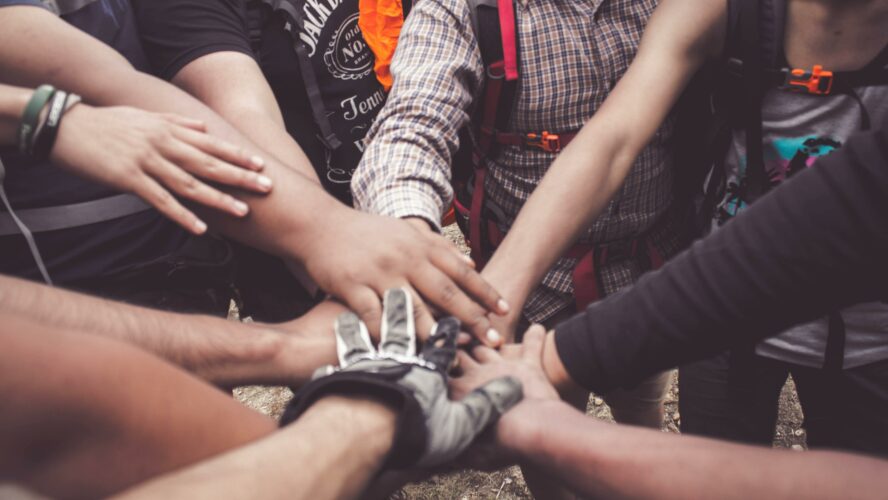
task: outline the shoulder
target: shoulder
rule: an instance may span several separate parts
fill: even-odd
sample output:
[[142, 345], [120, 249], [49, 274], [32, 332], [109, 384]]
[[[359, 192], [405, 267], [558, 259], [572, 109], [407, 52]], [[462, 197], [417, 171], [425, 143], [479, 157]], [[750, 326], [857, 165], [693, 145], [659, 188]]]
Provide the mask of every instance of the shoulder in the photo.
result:
[[469, 0], [417, 0], [405, 23], [405, 28], [412, 22], [411, 19], [420, 19], [426, 21], [437, 21], [446, 22], [458, 28], [465, 28], [471, 30], [471, 20], [469, 4]]

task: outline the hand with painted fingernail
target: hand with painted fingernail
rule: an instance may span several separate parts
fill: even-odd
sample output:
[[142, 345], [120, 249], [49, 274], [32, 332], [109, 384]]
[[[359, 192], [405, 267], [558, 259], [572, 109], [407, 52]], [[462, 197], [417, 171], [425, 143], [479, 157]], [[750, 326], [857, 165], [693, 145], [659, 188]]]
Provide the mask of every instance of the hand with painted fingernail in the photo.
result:
[[448, 397], [447, 374], [457, 352], [456, 343], [461, 323], [453, 317], [442, 318], [435, 326], [431, 335], [420, 350], [418, 345], [411, 294], [406, 289], [387, 290], [385, 295], [379, 348], [374, 347], [366, 326], [355, 314], [345, 313], [336, 320], [335, 329], [339, 366], [326, 366], [318, 369], [312, 381], [298, 392], [282, 418], [283, 425], [296, 420], [310, 405], [326, 396], [356, 394], [379, 400], [399, 412], [398, 431], [387, 465], [391, 468], [428, 467], [439, 465], [453, 459], [466, 449], [481, 432], [523, 399], [521, 384], [513, 377], [495, 378], [476, 388], [456, 402]]

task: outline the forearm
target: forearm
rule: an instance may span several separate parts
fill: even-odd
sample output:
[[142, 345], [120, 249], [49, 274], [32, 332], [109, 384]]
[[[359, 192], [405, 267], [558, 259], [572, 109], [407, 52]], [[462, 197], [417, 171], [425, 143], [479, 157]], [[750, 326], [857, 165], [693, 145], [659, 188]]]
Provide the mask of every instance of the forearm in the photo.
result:
[[273, 93], [256, 62], [245, 54], [227, 51], [213, 53], [194, 60], [177, 73], [172, 82], [200, 100], [235, 127], [262, 150], [273, 156], [284, 164], [314, 181], [319, 182], [316, 173], [309, 160], [297, 143], [287, 132], [283, 116]]
[[620, 188], [634, 161], [638, 151], [632, 148], [619, 133], [610, 128], [610, 122], [603, 116], [601, 121], [594, 118], [581, 131], [575, 139], [553, 163], [539, 185], [522, 208], [515, 222], [482, 274], [503, 293], [511, 304], [523, 304], [526, 298], [560, 256], [564, 254], [576, 239], [607, 207], [610, 201]]
[[168, 313], [109, 301], [0, 275], [0, 312], [63, 330], [89, 333], [126, 342], [137, 346], [184, 368], [215, 384], [228, 385], [248, 383], [274, 383], [295, 384], [308, 379], [318, 365], [334, 360], [335, 352], [332, 335], [311, 335], [320, 328], [318, 321], [326, 320], [330, 326], [340, 306], [324, 306], [332, 309], [326, 314], [322, 311], [292, 325], [289, 330], [297, 333], [289, 335], [262, 325], [240, 323], [207, 316]]
[[420, 217], [436, 229], [440, 229], [441, 218], [452, 199], [451, 170], [453, 156], [459, 146], [459, 130], [469, 122], [469, 115], [476, 92], [483, 80], [483, 66], [472, 31], [467, 4], [450, 1], [417, 4], [403, 27], [391, 69], [395, 84], [367, 136], [367, 149], [353, 178], [352, 185], [356, 207], [366, 211], [394, 217]]
[[600, 498], [670, 499], [699, 498], [787, 498], [881, 498], [888, 487], [888, 462], [844, 453], [826, 452], [801, 453], [725, 443], [701, 438], [671, 435], [634, 427], [610, 425], [592, 420], [560, 401], [515, 409], [525, 411], [525, 418], [532, 418], [537, 429], [523, 434], [526, 438], [515, 446], [524, 458], [554, 474], [579, 494]]
[[21, 121], [21, 117], [28, 102], [34, 90], [24, 88], [8, 86], [0, 84], [0, 144], [5, 145], [14, 145], [17, 139], [17, 132]]
[[845, 147], [773, 191], [734, 220], [656, 272], [646, 275], [632, 288], [589, 307], [586, 312], [558, 326], [555, 337], [559, 357], [577, 383], [596, 391], [629, 386], [660, 370], [705, 357], [732, 346], [749, 344], [787, 328], [850, 304], [885, 297], [884, 277], [888, 274], [884, 258], [888, 245], [888, 230], [883, 217], [888, 211], [888, 134], [885, 130], [853, 137]]
[[379, 469], [393, 442], [395, 429], [395, 413], [381, 404], [371, 401], [337, 397], [328, 397], [315, 404], [298, 420], [275, 434], [256, 443], [176, 473], [155, 480], [125, 494], [120, 498], [253, 498], [320, 499], [357, 497], [372, 477]]
[[[83, 96], [86, 101], [98, 105], [128, 105], [156, 112], [171, 112], [205, 121], [210, 133], [252, 151], [259, 150], [253, 144], [206, 106], [176, 87], [137, 71], [120, 55], [104, 44], [65, 24], [47, 12], [34, 7], [4, 7], [0, 19], [0, 71], [12, 81], [27, 86], [50, 83]], [[265, 174], [273, 180], [276, 189], [269, 195], [257, 195], [237, 190], [236, 196], [250, 205], [250, 216], [237, 219], [211, 210], [201, 210], [200, 215], [214, 228], [233, 238], [279, 256], [303, 260], [309, 251], [305, 246], [316, 239], [313, 231], [320, 230], [319, 218], [342, 216], [346, 208], [324, 192], [317, 184], [281, 164], [272, 157], [267, 157]], [[31, 40], [23, 52], [14, 40], [24, 38]], [[31, 31], [46, 31], [54, 36], [28, 37]]]
[[[708, 2], [704, 0], [662, 1], [647, 26], [637, 54], [627, 71], [581, 131], [553, 163], [540, 183], [523, 207], [515, 222], [485, 271], [485, 275], [514, 303], [520, 304], [577, 237], [601, 215], [621, 188], [642, 150], [654, 138], [690, 79], [719, 46], [725, 6], [723, 2]], [[650, 75], [659, 75], [655, 86], [651, 84]], [[674, 29], [677, 24], [683, 25], [682, 31]], [[515, 269], [527, 270], [516, 274]]]

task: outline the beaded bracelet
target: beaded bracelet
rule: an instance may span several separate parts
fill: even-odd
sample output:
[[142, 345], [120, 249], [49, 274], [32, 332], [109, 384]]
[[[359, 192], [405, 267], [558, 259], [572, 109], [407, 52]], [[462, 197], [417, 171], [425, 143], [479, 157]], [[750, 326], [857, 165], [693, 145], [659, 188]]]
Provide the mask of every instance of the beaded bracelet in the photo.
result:
[[18, 145], [19, 151], [23, 154], [28, 154], [30, 148], [33, 143], [33, 137], [38, 127], [41, 113], [49, 101], [56, 94], [56, 89], [50, 85], [42, 85], [35, 90], [23, 113], [18, 135]]

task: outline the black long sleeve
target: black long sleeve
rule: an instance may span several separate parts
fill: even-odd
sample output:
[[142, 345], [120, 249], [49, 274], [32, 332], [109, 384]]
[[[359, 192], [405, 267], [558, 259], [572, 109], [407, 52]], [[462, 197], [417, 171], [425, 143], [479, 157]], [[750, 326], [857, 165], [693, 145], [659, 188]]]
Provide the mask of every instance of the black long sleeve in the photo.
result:
[[888, 298], [888, 154], [888, 122], [878, 131], [857, 135], [842, 148], [766, 196], [740, 216], [657, 271], [642, 278], [634, 287], [590, 306], [585, 312], [558, 326], [555, 338], [559, 355], [573, 379], [582, 386], [599, 392], [618, 387], [629, 387], [653, 373], [687, 362], [704, 358], [732, 346], [748, 344], [780, 332], [793, 325], [811, 320], [839, 307], [869, 300]]

